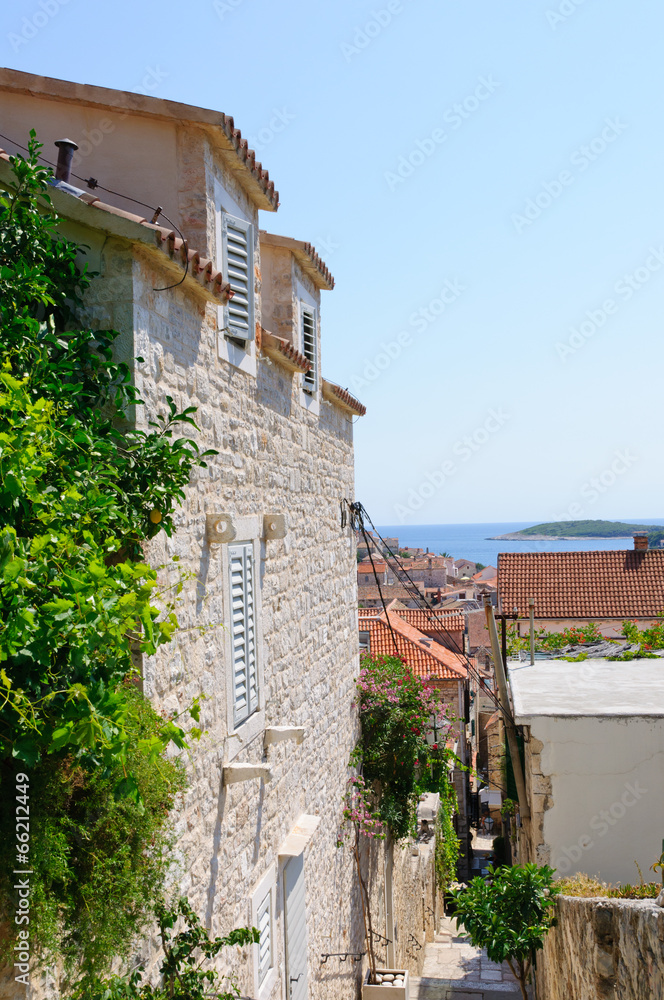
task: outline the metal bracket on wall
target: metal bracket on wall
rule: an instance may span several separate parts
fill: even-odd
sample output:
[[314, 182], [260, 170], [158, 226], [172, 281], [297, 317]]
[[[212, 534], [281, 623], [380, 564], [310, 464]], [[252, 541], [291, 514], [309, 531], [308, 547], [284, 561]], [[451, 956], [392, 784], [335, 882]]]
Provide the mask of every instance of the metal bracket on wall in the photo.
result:
[[344, 953], [327, 953], [321, 954], [321, 962], [322, 964], [326, 963], [329, 958], [334, 957], [339, 957], [342, 962], [344, 962], [350, 957], [353, 962], [360, 962], [366, 953], [365, 951], [358, 953], [352, 953], [348, 952]]

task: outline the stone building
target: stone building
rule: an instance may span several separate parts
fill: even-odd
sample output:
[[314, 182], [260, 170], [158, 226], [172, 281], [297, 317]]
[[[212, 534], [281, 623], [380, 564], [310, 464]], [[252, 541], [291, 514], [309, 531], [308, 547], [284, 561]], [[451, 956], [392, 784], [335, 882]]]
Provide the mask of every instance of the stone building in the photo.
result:
[[[351, 395], [323, 378], [321, 367], [321, 292], [333, 288], [333, 278], [310, 244], [259, 231], [258, 212], [277, 210], [279, 194], [230, 118], [220, 113], [143, 96], [4, 71], [0, 72], [0, 108], [8, 149], [0, 158], [0, 180], [11, 181], [7, 153], [18, 152], [34, 127], [48, 159], [56, 159], [55, 141], [69, 135], [79, 146], [72, 175], [54, 184], [52, 198], [64, 234], [87, 246], [87, 262], [98, 274], [87, 294], [83, 319], [94, 328], [116, 328], [144, 406], [136, 409], [139, 426], [166, 412], [169, 395], [179, 408], [198, 407], [196, 443], [217, 452], [189, 485], [173, 537], [157, 536], [147, 553], [165, 588], [183, 580], [176, 640], [142, 665], [144, 691], [159, 708], [182, 710], [201, 694], [203, 737], [189, 760], [190, 784], [177, 820], [181, 888], [214, 935], [248, 923], [260, 927], [261, 943], [228, 958], [243, 993], [260, 1000], [354, 996], [361, 965], [320, 962], [320, 954], [363, 951], [359, 899], [349, 858], [336, 848], [350, 751], [357, 737], [357, 718], [351, 707], [358, 668], [355, 539], [339, 522], [339, 500], [353, 497], [353, 418], [365, 410]], [[157, 942], [146, 941], [141, 956], [151, 974], [159, 967]], [[86, 186], [83, 177], [97, 178], [98, 188]]]
[[630, 662], [593, 658], [581, 663], [562, 659], [537, 659], [534, 664], [511, 661], [508, 669], [515, 721], [524, 731], [524, 772], [530, 819], [524, 819], [519, 834], [519, 862], [533, 861], [556, 868], [560, 876], [583, 872], [609, 883], [636, 883], [637, 866], [645, 873], [661, 853], [664, 806], [660, 792], [664, 743], [664, 679], [659, 659], [636, 658]]

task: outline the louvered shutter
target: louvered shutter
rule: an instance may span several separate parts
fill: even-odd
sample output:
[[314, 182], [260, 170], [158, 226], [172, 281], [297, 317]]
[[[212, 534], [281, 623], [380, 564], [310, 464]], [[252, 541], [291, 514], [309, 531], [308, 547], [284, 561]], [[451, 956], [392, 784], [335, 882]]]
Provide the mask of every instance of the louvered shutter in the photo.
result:
[[225, 307], [225, 332], [227, 336], [245, 343], [254, 337], [254, 308], [253, 249], [254, 245], [252, 224], [224, 213], [222, 217], [222, 273], [224, 281], [229, 283], [234, 294]]
[[287, 976], [289, 989], [287, 994], [288, 1000], [307, 1000], [308, 993], [307, 976], [307, 934], [304, 869], [303, 855], [290, 857], [284, 869], [284, 902]]
[[272, 966], [272, 931], [271, 908], [271, 893], [269, 893], [259, 907], [257, 913], [257, 928], [259, 932], [258, 952], [259, 952], [258, 964], [259, 978], [259, 985], [262, 983], [267, 973]]
[[258, 706], [258, 694], [256, 652], [256, 636], [253, 545], [249, 542], [229, 547], [231, 622], [231, 633], [234, 693], [234, 721], [236, 725], [241, 724]]
[[306, 391], [315, 392], [317, 388], [318, 366], [316, 332], [315, 312], [301, 305], [301, 332], [302, 352], [312, 366], [308, 372], [303, 375], [303, 387]]

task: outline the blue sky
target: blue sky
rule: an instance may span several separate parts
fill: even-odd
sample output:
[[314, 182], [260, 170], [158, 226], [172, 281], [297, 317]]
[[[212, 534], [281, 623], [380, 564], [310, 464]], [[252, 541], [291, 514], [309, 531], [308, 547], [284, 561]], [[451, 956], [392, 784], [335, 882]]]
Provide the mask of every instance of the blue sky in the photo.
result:
[[315, 243], [338, 283], [323, 301], [323, 373], [353, 391], [369, 408], [356, 427], [356, 492], [377, 524], [663, 516], [662, 328], [664, 324], [663, 123], [661, 52], [664, 9], [656, 0], [529, 1], [407, 0], [284, 2], [261, 0], [202, 0], [192, 8], [172, 1], [86, 5], [82, 0], [20, 0], [3, 17], [2, 64], [25, 71], [128, 90], [140, 89], [146, 79], [155, 96], [223, 110], [255, 143], [280, 192], [282, 206], [276, 216], [261, 215], [266, 228]]

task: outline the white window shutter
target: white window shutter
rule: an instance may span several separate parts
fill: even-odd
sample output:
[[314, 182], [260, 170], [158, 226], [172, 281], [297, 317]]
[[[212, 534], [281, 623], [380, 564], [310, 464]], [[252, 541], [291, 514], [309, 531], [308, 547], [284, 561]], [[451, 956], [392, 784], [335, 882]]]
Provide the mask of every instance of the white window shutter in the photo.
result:
[[290, 1000], [308, 1000], [308, 941], [305, 896], [304, 864], [303, 855], [289, 858], [284, 869], [284, 910], [287, 977], [289, 989], [286, 995]]
[[258, 959], [259, 985], [262, 983], [273, 964], [272, 957], [272, 930], [271, 907], [271, 892], [270, 891], [260, 905], [257, 912], [257, 927], [259, 934], [258, 951], [259, 955]]
[[303, 376], [303, 387], [305, 391], [316, 392], [318, 384], [318, 367], [316, 325], [316, 312], [302, 304], [300, 308], [301, 318], [301, 334], [302, 352], [312, 366]]
[[224, 309], [224, 331], [227, 336], [246, 343], [254, 338], [254, 265], [253, 258], [254, 250], [253, 225], [241, 219], [222, 213], [222, 274], [224, 281], [229, 283], [234, 293]]
[[231, 622], [231, 635], [233, 670], [234, 723], [237, 725], [246, 720], [258, 706], [258, 686], [257, 677], [254, 560], [252, 542], [229, 546]]

